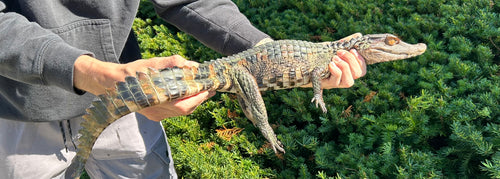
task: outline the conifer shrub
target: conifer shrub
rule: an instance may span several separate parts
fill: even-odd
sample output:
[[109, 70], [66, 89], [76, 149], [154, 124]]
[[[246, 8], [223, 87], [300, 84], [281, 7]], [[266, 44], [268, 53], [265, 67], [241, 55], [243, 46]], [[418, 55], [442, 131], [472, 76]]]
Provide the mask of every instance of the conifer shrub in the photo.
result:
[[[278, 0], [233, 0], [254, 25], [276, 39], [296, 39], [312, 41], [330, 41], [358, 32], [365, 34], [378, 33], [393, 33], [410, 43], [424, 42], [429, 46], [427, 52], [415, 58], [369, 66], [367, 75], [357, 81], [352, 88], [324, 90], [324, 97], [328, 110], [326, 115], [309, 102], [313, 95], [312, 89], [295, 89], [263, 92], [263, 96], [272, 126], [285, 148], [286, 154], [275, 155], [258, 129], [244, 116], [233, 94], [219, 94], [203, 104], [192, 115], [165, 119], [163, 123], [171, 146], [178, 175], [185, 178], [463, 178], [500, 178], [500, 3], [492, 0], [466, 1], [423, 0], [393, 1], [371, 0], [360, 1]], [[153, 12], [152, 5], [144, 0], [133, 28], [137, 35], [144, 58], [177, 54], [198, 62], [214, 59], [222, 56], [197, 41], [192, 37], [161, 21]]]

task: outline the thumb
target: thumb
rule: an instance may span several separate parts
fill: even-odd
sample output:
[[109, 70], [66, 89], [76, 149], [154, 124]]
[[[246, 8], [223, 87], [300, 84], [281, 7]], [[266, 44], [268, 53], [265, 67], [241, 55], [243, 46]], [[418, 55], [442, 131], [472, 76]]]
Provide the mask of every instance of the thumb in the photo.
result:
[[156, 57], [145, 60], [148, 62], [146, 63], [150, 63], [148, 66], [153, 68], [160, 69], [168, 68], [176, 66], [179, 67], [188, 66], [185, 64], [189, 61], [179, 55], [172, 55], [174, 56], [162, 57]]

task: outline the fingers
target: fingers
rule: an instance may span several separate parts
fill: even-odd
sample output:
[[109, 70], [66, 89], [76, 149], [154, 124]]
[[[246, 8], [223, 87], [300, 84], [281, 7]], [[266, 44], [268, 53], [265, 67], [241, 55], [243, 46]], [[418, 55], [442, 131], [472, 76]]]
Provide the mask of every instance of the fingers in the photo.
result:
[[180, 114], [178, 115], [187, 115], [192, 113], [196, 108], [198, 106], [209, 98], [215, 95], [217, 93], [214, 91], [204, 91], [197, 94], [181, 99], [173, 101], [173, 106], [178, 109], [178, 110]]
[[188, 67], [194, 66], [198, 66], [198, 63], [193, 61], [189, 61], [179, 55], [172, 55], [174, 56], [164, 57], [155, 57], [150, 59], [144, 60], [147, 62], [145, 62], [148, 67], [159, 69], [167, 68], [176, 66], [179, 67], [189, 66]]
[[[350, 64], [347, 62], [342, 60], [339, 56], [335, 56], [333, 60], [333, 64], [332, 64], [328, 67], [335, 69], [333, 70], [336, 74], [332, 73], [331, 77], [335, 77], [334, 78], [335, 80], [334, 85], [336, 85], [335, 88], [346, 88], [350, 87], [354, 85], [354, 79], [351, 71]], [[335, 64], [335, 66], [332, 65]], [[335, 78], [339, 78], [337, 79], [335, 79]]]
[[350, 50], [349, 52], [344, 50], [340, 50], [337, 52], [337, 56], [333, 57], [331, 64], [329, 64], [329, 70], [331, 74], [329, 78], [322, 82], [322, 87], [326, 89], [335, 88], [346, 88], [350, 87], [354, 85], [354, 80], [360, 78], [366, 74], [366, 64], [362, 56], [355, 50]]
[[344, 50], [341, 50], [337, 51], [337, 55], [343, 60], [348, 63], [351, 71], [352, 77], [355, 79], [357, 79], [365, 75], [366, 73], [366, 65], [364, 59], [358, 54], [356, 50], [353, 49], [348, 52]]
[[367, 65], [365, 59], [356, 51], [358, 50], [352, 49], [348, 52], [351, 52], [358, 62], [361, 68], [361, 76], [358, 76], [358, 78], [363, 77], [365, 74], [366, 76], [367, 70]]
[[138, 112], [145, 116], [149, 119], [155, 121], [160, 121], [166, 118], [191, 114], [196, 108], [198, 106], [203, 102], [209, 98], [215, 95], [214, 91], [204, 91], [189, 97], [168, 102], [167, 102], [154, 106], [143, 109]]
[[[323, 85], [323, 87], [327, 89], [334, 88], [339, 86], [341, 81], [342, 81], [342, 76], [343, 72], [342, 71], [337, 65], [337, 63], [342, 63], [340, 62], [333, 62], [340, 60], [340, 58], [336, 56], [335, 56], [332, 62], [330, 63], [328, 67], [331, 74], [330, 77], [326, 83], [330, 86]], [[322, 84], [325, 84], [323, 81]], [[329, 88], [326, 88], [327, 87]]]
[[137, 60], [133, 62], [125, 64], [123, 64], [122, 71], [125, 75], [126, 76], [135, 76], [136, 72], [140, 71], [143, 72], [147, 72], [147, 68], [161, 69], [173, 67], [175, 66], [180, 67], [196, 67], [200, 64], [198, 63], [193, 61], [189, 61], [179, 55], [172, 55], [174, 56], [164, 57], [155, 57], [148, 59], [143, 59]]

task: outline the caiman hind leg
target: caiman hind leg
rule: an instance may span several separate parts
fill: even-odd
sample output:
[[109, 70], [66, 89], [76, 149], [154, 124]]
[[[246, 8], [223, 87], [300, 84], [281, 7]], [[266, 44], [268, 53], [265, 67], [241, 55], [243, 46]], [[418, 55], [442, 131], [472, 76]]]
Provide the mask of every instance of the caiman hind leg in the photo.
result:
[[286, 153], [280, 141], [277, 139], [275, 134], [268, 122], [268, 118], [264, 102], [260, 93], [258, 87], [257, 83], [254, 77], [250, 74], [248, 70], [244, 68], [237, 68], [233, 70], [234, 88], [236, 89], [239, 103], [243, 110], [247, 118], [249, 118], [256, 127], [260, 129], [261, 132], [264, 136], [270, 143], [274, 152], [281, 151], [279, 152]]

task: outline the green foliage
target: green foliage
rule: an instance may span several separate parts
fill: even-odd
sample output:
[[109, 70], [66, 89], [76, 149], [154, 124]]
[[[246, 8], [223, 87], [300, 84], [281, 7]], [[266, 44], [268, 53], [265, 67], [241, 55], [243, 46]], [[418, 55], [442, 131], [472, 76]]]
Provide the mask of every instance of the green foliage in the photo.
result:
[[[369, 0], [365, 1], [315, 0], [281, 0], [277, 1], [261, 0], [233, 0], [255, 26], [277, 39], [298, 39], [314, 41], [322, 41], [338, 39], [356, 32], [368, 33], [392, 33], [411, 43], [423, 42], [428, 45], [427, 53], [412, 59], [369, 66], [368, 73], [349, 89], [324, 90], [324, 98], [329, 112], [324, 114], [309, 102], [313, 95], [311, 89], [295, 89], [267, 92], [263, 94], [271, 123], [285, 147], [286, 154], [276, 156], [266, 145], [265, 140], [245, 117], [232, 95], [218, 95], [199, 107], [192, 115], [166, 119], [164, 124], [173, 152], [174, 159], [179, 175], [186, 178], [314, 178], [500, 178], [500, 8], [500, 2], [488, 0], [470, 1], [419, 0], [395, 1]], [[143, 2], [134, 26], [144, 57], [163, 56], [179, 54], [192, 60], [201, 61], [214, 59], [221, 56], [190, 37], [158, 19], [152, 12], [151, 4]], [[228, 141], [217, 135], [216, 129], [234, 129], [243, 129]]]
[[149, 58], [157, 56], [164, 56], [179, 55], [192, 60], [201, 62], [207, 60], [215, 59], [222, 56], [220, 54], [203, 45], [192, 37], [180, 31], [173, 26], [166, 23], [156, 16], [153, 6], [149, 1], [141, 0], [141, 5], [138, 14], [138, 18], [136, 18], [133, 25], [133, 29], [136, 35], [142, 52], [143, 58]]
[[[221, 178], [225, 177], [230, 178], [258, 178], [269, 177], [273, 175], [270, 169], [266, 169], [260, 168], [256, 162], [243, 156], [248, 154], [257, 153], [257, 147], [248, 141], [257, 139], [247, 139], [245, 135], [235, 135], [228, 141], [216, 135], [215, 129], [228, 128], [233, 126], [234, 121], [221, 121], [222, 118], [228, 119], [228, 109], [224, 106], [231, 106], [230, 104], [224, 105], [214, 101], [208, 101], [192, 114], [189, 117], [185, 116], [170, 118], [163, 121], [166, 132], [169, 136], [169, 142], [171, 146], [174, 157], [176, 170], [182, 177], [189, 178]], [[224, 100], [230, 103], [234, 103], [224, 94], [219, 99]], [[217, 120], [206, 120], [215, 118]], [[242, 121], [242, 118], [237, 119]]]

